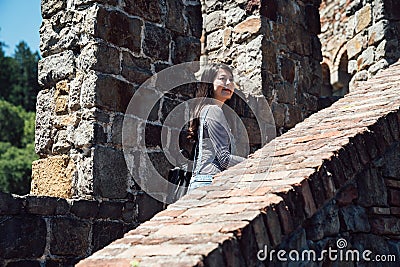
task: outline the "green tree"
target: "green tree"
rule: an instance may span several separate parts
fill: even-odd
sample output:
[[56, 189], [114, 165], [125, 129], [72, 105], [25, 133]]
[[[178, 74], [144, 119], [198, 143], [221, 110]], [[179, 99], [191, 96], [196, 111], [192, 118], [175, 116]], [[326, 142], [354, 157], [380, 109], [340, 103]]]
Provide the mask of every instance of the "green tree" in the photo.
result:
[[0, 142], [8, 142], [15, 146], [19, 147], [22, 145], [22, 141], [24, 132], [24, 120], [22, 116], [22, 108], [19, 108], [4, 100], [0, 100]]
[[6, 101], [0, 99], [0, 191], [8, 192], [23, 195], [29, 193], [30, 189], [30, 183], [32, 162], [38, 158], [34, 151], [34, 139], [35, 113], [26, 111], [21, 107], [14, 106]]
[[35, 111], [36, 101], [37, 95], [40, 89], [38, 82], [38, 62], [40, 58], [38, 52], [32, 53], [28, 45], [24, 42], [20, 42], [17, 46], [15, 50], [14, 59], [15, 63], [13, 67], [16, 75], [14, 84], [12, 86], [8, 100], [15, 105], [19, 105], [23, 107], [28, 111]]
[[[0, 155], [0, 190], [6, 192], [22, 195], [29, 194], [30, 188], [32, 161], [38, 159], [34, 151], [34, 144], [30, 144], [23, 148], [18, 148], [13, 146], [9, 146], [9, 148], [4, 153]], [[0, 143], [0, 147], [5, 145]]]
[[14, 84], [16, 84], [16, 74], [15, 70], [17, 66], [15, 61], [14, 58], [5, 56], [5, 52], [4, 52], [3, 48], [5, 45], [4, 43], [0, 41], [0, 99], [8, 99], [9, 96], [11, 92], [11, 90]]

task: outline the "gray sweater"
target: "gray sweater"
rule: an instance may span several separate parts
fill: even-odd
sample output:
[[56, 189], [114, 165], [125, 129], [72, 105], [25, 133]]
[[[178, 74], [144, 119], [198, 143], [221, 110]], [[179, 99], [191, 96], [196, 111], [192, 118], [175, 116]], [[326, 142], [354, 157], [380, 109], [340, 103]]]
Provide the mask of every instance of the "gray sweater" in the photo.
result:
[[[231, 154], [232, 145], [234, 145], [234, 139], [227, 121], [221, 107], [214, 105], [207, 105], [201, 109], [200, 118], [204, 115], [207, 106], [210, 106], [206, 116], [203, 131], [202, 156], [200, 164], [200, 174], [206, 174], [213, 175], [239, 163], [245, 159], [245, 158]], [[196, 160], [196, 164], [200, 161]], [[199, 128], [198, 132], [200, 132]]]

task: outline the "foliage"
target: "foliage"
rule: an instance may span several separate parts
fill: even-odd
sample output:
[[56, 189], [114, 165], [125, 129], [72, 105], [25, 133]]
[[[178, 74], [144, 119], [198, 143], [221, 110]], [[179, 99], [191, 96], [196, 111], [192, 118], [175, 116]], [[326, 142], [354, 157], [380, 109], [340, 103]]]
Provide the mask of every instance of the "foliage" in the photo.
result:
[[24, 107], [28, 111], [35, 111], [36, 99], [38, 93], [40, 89], [38, 82], [38, 62], [40, 57], [38, 52], [32, 53], [25, 42], [20, 42], [15, 49], [13, 57], [6, 57], [3, 48], [4, 44], [0, 41], [0, 97], [15, 105]]
[[3, 191], [22, 195], [29, 193], [30, 189], [31, 170], [32, 162], [38, 158], [34, 151], [35, 107], [37, 94], [40, 89], [37, 80], [37, 65], [39, 58], [38, 52], [32, 53], [25, 42], [21, 42], [17, 46], [13, 57], [6, 56], [3, 49], [4, 43], [0, 41], [0, 191]]
[[21, 109], [3, 100], [0, 100], [0, 142], [8, 142], [15, 146], [20, 147], [22, 143], [21, 143], [24, 132], [24, 121], [21, 115], [22, 111]]
[[32, 161], [36, 160], [37, 157], [34, 151], [34, 144], [28, 144], [25, 148], [20, 148], [2, 143], [0, 143], [0, 150], [4, 150], [4, 148], [8, 146], [8, 149], [6, 149], [5, 153], [0, 154], [0, 190], [2, 191], [9, 192], [22, 195], [29, 193], [30, 189], [31, 171]]

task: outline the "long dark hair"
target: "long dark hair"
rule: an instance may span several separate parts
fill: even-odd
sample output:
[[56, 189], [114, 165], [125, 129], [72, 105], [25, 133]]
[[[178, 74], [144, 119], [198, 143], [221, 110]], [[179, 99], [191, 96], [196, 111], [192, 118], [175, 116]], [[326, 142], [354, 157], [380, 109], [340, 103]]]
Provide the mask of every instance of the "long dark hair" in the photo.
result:
[[198, 104], [197, 102], [194, 109], [191, 113], [191, 118], [188, 130], [188, 139], [193, 142], [197, 141], [198, 137], [197, 135], [200, 122], [199, 117], [200, 117], [200, 113], [202, 109], [206, 104], [210, 103], [210, 98], [214, 98], [214, 87], [213, 83], [216, 78], [217, 74], [220, 69], [223, 69], [227, 71], [233, 76], [233, 72], [230, 67], [222, 63], [215, 63], [209, 64], [205, 67], [201, 77], [201, 81], [197, 85], [194, 97], [197, 98]]

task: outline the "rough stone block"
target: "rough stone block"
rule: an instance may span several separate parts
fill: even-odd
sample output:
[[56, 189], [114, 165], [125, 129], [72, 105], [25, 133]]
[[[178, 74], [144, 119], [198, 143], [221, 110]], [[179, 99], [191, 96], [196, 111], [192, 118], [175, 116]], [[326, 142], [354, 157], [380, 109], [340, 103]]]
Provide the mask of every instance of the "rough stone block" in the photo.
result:
[[223, 11], [216, 11], [206, 15], [206, 32], [208, 33], [218, 29], [222, 29], [225, 24], [225, 12]]
[[138, 16], [150, 21], [157, 22], [161, 22], [161, 16], [162, 14], [160, 2], [159, 0], [123, 0], [124, 5], [124, 10], [129, 13], [133, 15]]
[[85, 221], [68, 218], [54, 218], [50, 223], [51, 228], [50, 243], [50, 252], [52, 255], [65, 256], [75, 256], [82, 257], [86, 255], [89, 251], [89, 235], [91, 227], [89, 223]]
[[223, 43], [223, 32], [222, 30], [218, 30], [209, 34], [207, 38], [207, 47], [209, 51], [218, 49], [218, 48], [222, 47]]
[[92, 241], [93, 251], [96, 251], [103, 248], [107, 245], [113, 241], [122, 237], [123, 237], [124, 232], [123, 231], [123, 224], [114, 222], [113, 222], [98, 221], [94, 223], [92, 232], [93, 238], [92, 236]]
[[378, 235], [400, 235], [400, 221], [398, 218], [392, 217], [376, 217], [378, 218], [373, 218], [370, 223], [371, 223], [371, 232]]
[[387, 13], [388, 18], [392, 20], [400, 20], [400, 2], [395, 0], [386, 0], [386, 5], [385, 10]]
[[145, 127], [145, 143], [146, 147], [157, 147], [157, 146], [161, 148], [162, 147], [161, 140], [161, 135], [162, 127], [160, 126], [147, 123]]
[[32, 177], [31, 194], [36, 195], [41, 195], [65, 198], [69, 198], [72, 197], [73, 189], [73, 181], [76, 175], [76, 167], [74, 161], [69, 157], [65, 155], [61, 156], [54, 156], [44, 159], [37, 160], [32, 163]]
[[135, 89], [132, 85], [113, 77], [109, 75], [98, 74], [98, 76], [92, 73], [86, 76], [82, 86], [81, 106], [89, 108], [95, 106], [107, 109], [112, 111], [125, 112], [132, 97]]
[[137, 202], [126, 202], [122, 210], [122, 219], [126, 222], [130, 223], [137, 222], [137, 213], [138, 209], [136, 203]]
[[41, 13], [43, 18], [48, 18], [52, 16], [54, 14], [58, 12], [66, 9], [67, 2], [63, 0], [41, 0]]
[[367, 42], [366, 37], [360, 34], [357, 35], [347, 43], [346, 48], [347, 46], [347, 52], [348, 58], [349, 60], [354, 58], [362, 51], [365, 46], [366, 48]]
[[351, 183], [346, 185], [340, 189], [335, 198], [339, 206], [346, 206], [352, 204], [358, 197], [358, 191], [356, 187], [356, 185]]
[[186, 17], [189, 18], [189, 27], [193, 36], [200, 39], [200, 38], [202, 34], [202, 26], [203, 22], [201, 10], [201, 5], [189, 5], [191, 6], [186, 6]]
[[98, 218], [105, 219], [115, 220], [119, 220], [121, 218], [122, 214], [122, 210], [124, 206], [124, 204], [120, 202], [117, 202], [105, 201], [100, 203]]
[[194, 37], [183, 37], [179, 36], [175, 41], [175, 45], [174, 50], [172, 56], [172, 60], [174, 64], [178, 64], [186, 62], [198, 61], [200, 57], [200, 47], [201, 45], [199, 39], [198, 39]]
[[166, 27], [170, 30], [179, 34], [183, 34], [186, 35], [187, 33], [187, 24], [183, 15], [184, 15], [184, 6], [182, 2], [183, 1], [166, 1], [167, 12]]
[[8, 193], [0, 192], [0, 215], [14, 215], [18, 214], [22, 211], [24, 204], [23, 199], [13, 197], [13, 195]]
[[122, 151], [110, 148], [98, 146], [94, 148], [93, 165], [93, 188], [95, 196], [113, 199], [119, 198], [122, 199], [126, 197], [128, 188], [128, 182], [129, 172], [126, 165], [123, 153]]
[[388, 191], [389, 198], [388, 200], [390, 205], [396, 206], [400, 206], [400, 190], [390, 189]]
[[144, 53], [153, 59], [167, 61], [169, 60], [170, 52], [170, 47], [171, 37], [170, 32], [166, 29], [150, 23], [146, 23], [144, 31], [143, 50]]
[[63, 95], [56, 98], [55, 103], [55, 111], [57, 115], [63, 115], [67, 113], [68, 113], [68, 103], [69, 97], [65, 95]]
[[[175, 162], [170, 162], [162, 151], [160, 154], [159, 152], [155, 152], [153, 153], [148, 153], [149, 158], [151, 162], [156, 170], [158, 174], [167, 179], [169, 170], [175, 167]], [[163, 189], [159, 187], [160, 191], [163, 191]]]
[[282, 239], [282, 232], [280, 224], [278, 215], [276, 211], [269, 208], [264, 216], [265, 223], [267, 227], [270, 238], [271, 244], [273, 246], [275, 246], [281, 243]]
[[368, 219], [368, 216], [365, 209], [359, 206], [350, 205], [345, 207], [344, 207], [339, 210], [339, 215], [341, 222], [341, 231], [345, 232], [348, 231], [357, 233], [358, 232], [368, 232], [370, 231], [370, 227]]
[[41, 266], [41, 262], [40, 261], [30, 260], [18, 260], [14, 261], [10, 261], [5, 265], [3, 266], [8, 267], [39, 267]]
[[362, 172], [357, 178], [357, 186], [360, 192], [369, 192], [366, 194], [359, 194], [359, 197], [357, 203], [365, 207], [376, 206], [387, 206], [387, 193], [386, 186], [382, 177], [378, 174], [376, 169], [372, 169]]
[[27, 216], [17, 216], [10, 218], [0, 217], [0, 236], [2, 237], [0, 240], [0, 254], [2, 259], [7, 259], [40, 258], [44, 253], [46, 242], [47, 229], [46, 228], [46, 223], [44, 219], [39, 217], [26, 215]]
[[241, 266], [245, 266], [245, 264], [244, 259], [239, 246], [238, 240], [233, 238], [231, 239], [225, 240], [222, 245], [223, 252], [225, 256], [227, 266], [233, 266], [237, 267]]
[[117, 6], [118, 4], [118, 0], [74, 0], [74, 4], [77, 6], [87, 5], [93, 3], [107, 4], [111, 6]]
[[[278, 57], [278, 61], [280, 69], [280, 73], [285, 81], [290, 82], [288, 83], [293, 83], [296, 75], [296, 69], [295, 67], [296, 65], [294, 61], [288, 58], [284, 57]], [[294, 87], [293, 89], [293, 95], [294, 93]]]
[[154, 215], [164, 209], [164, 204], [150, 196], [146, 193], [142, 191], [139, 191], [137, 197], [138, 216], [138, 220], [140, 223], [146, 221], [153, 217]]
[[246, 264], [243, 266], [256, 266], [257, 262], [259, 262], [254, 255], [255, 252], [258, 251], [257, 247], [257, 243], [255, 238], [253, 229], [252, 229], [251, 225], [249, 225], [244, 228], [243, 227], [241, 238], [239, 239], [240, 245], [240, 249]]
[[340, 227], [340, 223], [338, 213], [338, 208], [332, 201], [329, 203], [320, 210], [315, 213], [315, 214], [306, 224], [305, 231], [306, 229], [307, 238], [314, 241], [319, 240], [327, 236], [333, 235], [339, 233]]
[[368, 47], [367, 49], [363, 51], [361, 55], [359, 56], [357, 60], [358, 70], [363, 70], [367, 68], [373, 64], [374, 62], [375, 64], [375, 47]]
[[[380, 71], [387, 68], [389, 65], [388, 61], [386, 59], [382, 59], [380, 60], [371, 66], [368, 70], [368, 71], [372, 76], [376, 74]], [[377, 55], [376, 54], [376, 59], [380, 58]]]
[[382, 175], [386, 178], [390, 178], [400, 180], [400, 146], [398, 145], [393, 145], [388, 151], [385, 155], [384, 160], [384, 164], [382, 167]]
[[235, 7], [226, 11], [226, 25], [228, 26], [232, 26], [236, 25], [242, 21], [246, 14], [245, 10], [239, 7]]
[[71, 213], [77, 216], [77, 217], [86, 219], [91, 218], [97, 218], [97, 217], [99, 210], [99, 204], [97, 201], [79, 200], [74, 200], [72, 203], [71, 209]]
[[120, 60], [119, 51], [115, 48], [102, 43], [96, 44], [90, 44], [86, 46], [82, 49], [80, 54], [77, 60], [77, 68], [83, 71], [93, 70], [105, 73], [115, 74], [119, 74], [120, 70]]
[[66, 51], [58, 54], [52, 55], [47, 57], [40, 60], [38, 64], [38, 78], [39, 84], [43, 86], [48, 87], [55, 85], [58, 81], [72, 78], [75, 72], [75, 59], [74, 55], [72, 51]]
[[28, 213], [38, 215], [62, 215], [66, 214], [69, 210], [69, 206], [66, 200], [65, 199], [48, 197], [43, 197], [29, 196], [27, 197], [26, 198], [26, 209]]
[[141, 33], [143, 24], [141, 20], [134, 18], [129, 17], [123, 13], [118, 11], [109, 11], [103, 8], [99, 8], [97, 15], [97, 19], [94, 32], [95, 36], [101, 38], [114, 44], [118, 46], [127, 48], [134, 52], [140, 53], [141, 43]]
[[[373, 25], [368, 29], [368, 45], [374, 45], [378, 43], [382, 40], [387, 36], [388, 27], [389, 23], [387, 20], [382, 20]], [[350, 59], [350, 54], [349, 57]]]
[[53, 125], [54, 107], [55, 105], [52, 90], [43, 90], [38, 93], [37, 99], [36, 120], [35, 131], [35, 152], [40, 155], [47, 155], [51, 153], [51, 149], [54, 141]]
[[95, 140], [94, 122], [90, 121], [81, 121], [76, 129], [73, 130], [71, 134], [71, 138], [75, 146], [79, 147], [80, 148], [85, 147], [89, 147], [90, 145], [95, 143], [95, 141], [101, 141], [99, 140]]
[[312, 5], [306, 5], [305, 8], [305, 15], [306, 23], [308, 31], [314, 34], [318, 34], [321, 33], [321, 29], [320, 16], [318, 8]]
[[133, 56], [131, 53], [126, 52], [122, 52], [122, 60], [121, 64], [122, 68], [122, 73], [121, 73], [125, 78], [131, 82], [139, 84], [141, 84], [146, 81], [146, 80], [152, 76], [151, 67], [151, 61], [147, 58], [141, 58]]
[[372, 12], [371, 5], [367, 4], [362, 9], [357, 12], [356, 12], [355, 16], [356, 22], [356, 26], [355, 31], [356, 29], [356, 34], [360, 32], [369, 26], [372, 20]]
[[287, 112], [285, 118], [285, 127], [290, 128], [294, 127], [297, 123], [303, 121], [303, 116], [300, 106], [286, 105], [287, 109]]
[[376, 49], [376, 60], [378, 60], [382, 58], [388, 59], [392, 59], [397, 60], [398, 57], [399, 59], [399, 53], [398, 49], [399, 45], [399, 41], [396, 39], [392, 39], [394, 40], [382, 40]]

